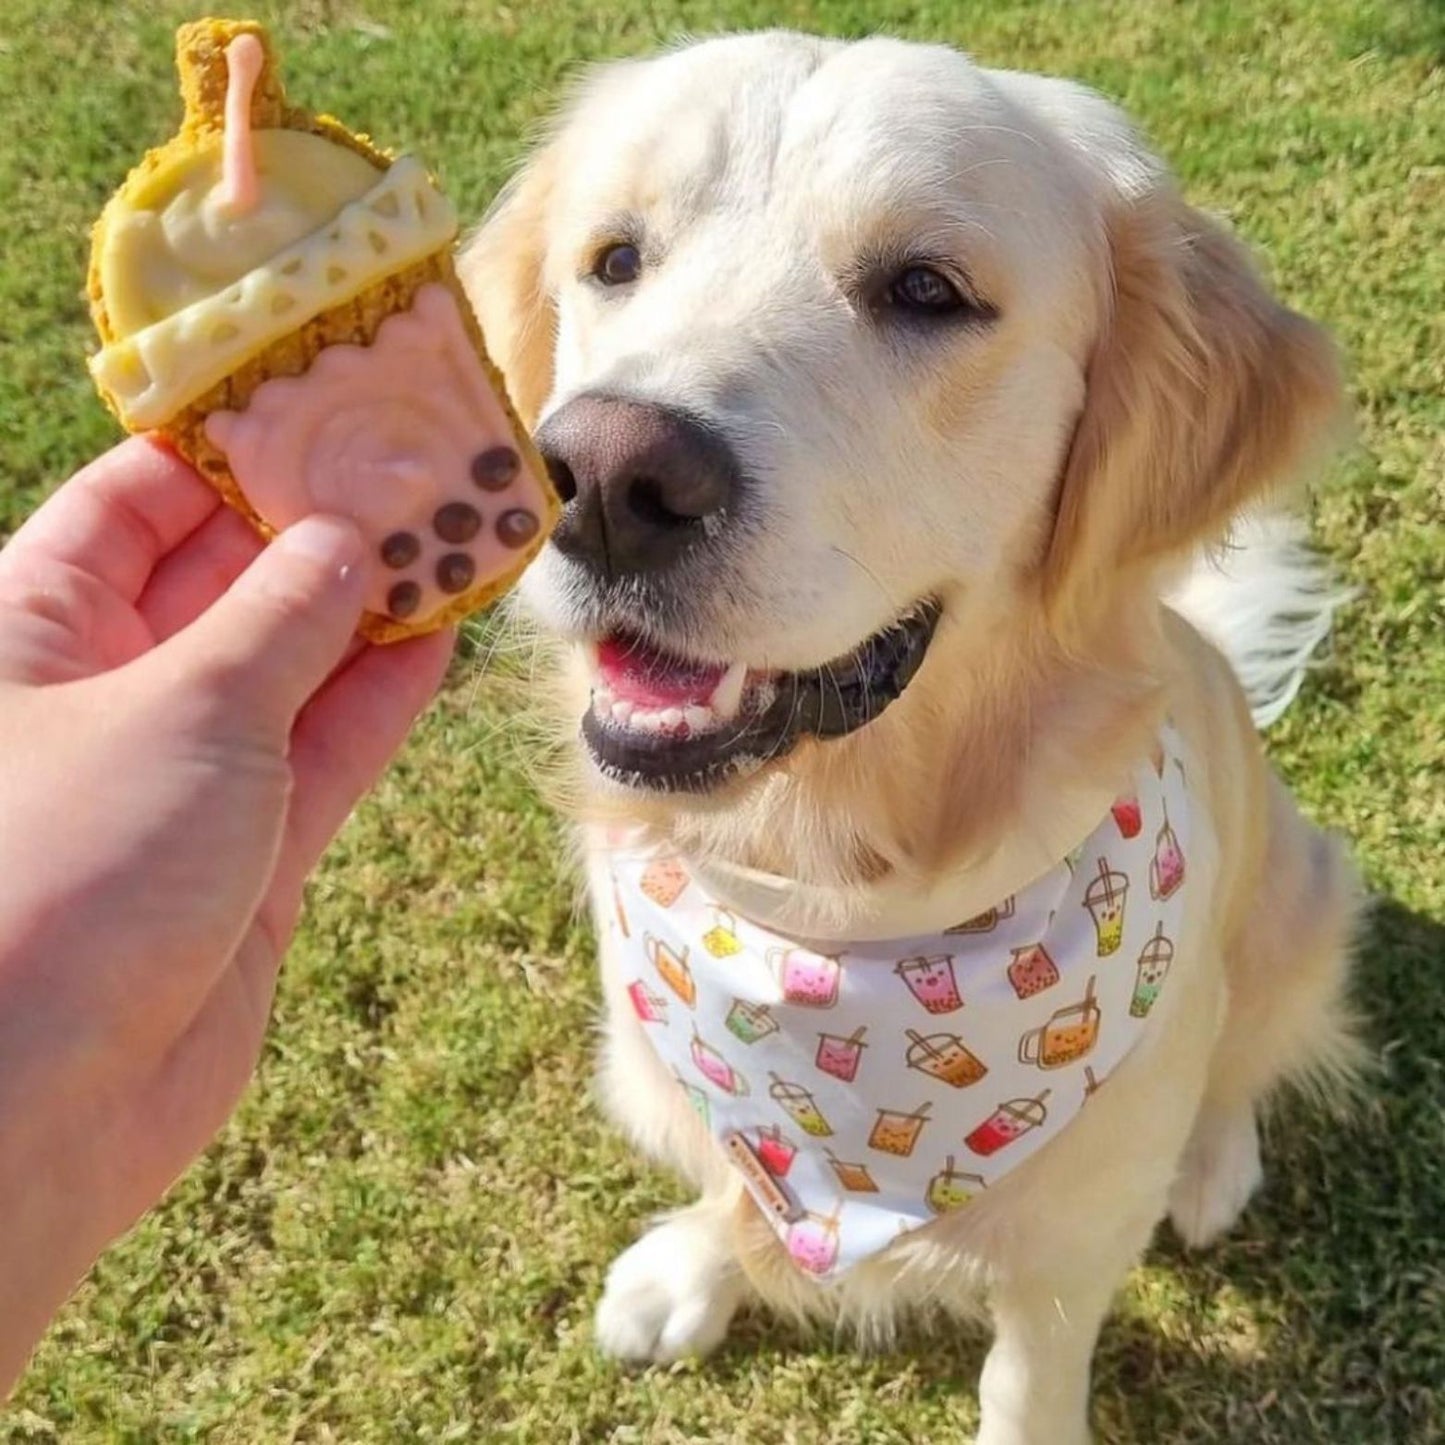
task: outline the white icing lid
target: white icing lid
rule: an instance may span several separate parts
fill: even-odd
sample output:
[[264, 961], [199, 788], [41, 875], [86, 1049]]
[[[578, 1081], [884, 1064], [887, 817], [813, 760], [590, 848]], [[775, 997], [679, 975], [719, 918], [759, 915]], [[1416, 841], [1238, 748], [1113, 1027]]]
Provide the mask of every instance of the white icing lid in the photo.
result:
[[394, 162], [369, 191], [341, 209], [333, 220], [290, 244], [216, 294], [199, 299], [143, 329], [103, 348], [88, 364], [99, 385], [113, 397], [127, 426], [141, 430], [160, 425], [272, 342], [300, 328], [309, 319], [356, 296], [375, 281], [449, 246], [459, 230], [455, 210], [415, 158], [403, 157]]

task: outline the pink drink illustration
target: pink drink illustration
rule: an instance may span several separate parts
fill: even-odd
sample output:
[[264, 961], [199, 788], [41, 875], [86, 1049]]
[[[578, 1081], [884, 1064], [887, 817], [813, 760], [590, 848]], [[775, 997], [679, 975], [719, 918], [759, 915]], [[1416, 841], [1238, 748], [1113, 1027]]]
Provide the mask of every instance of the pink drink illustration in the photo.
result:
[[1164, 823], [1156, 837], [1155, 851], [1150, 863], [1149, 876], [1151, 894], [1155, 900], [1168, 899], [1184, 881], [1185, 861], [1176, 836], [1168, 820], [1166, 807]]
[[848, 1162], [837, 1159], [829, 1149], [826, 1153], [827, 1159], [837, 1178], [840, 1185], [847, 1191], [857, 1193], [878, 1193], [878, 1186], [866, 1164]]
[[1042, 943], [1033, 943], [1021, 948], [1011, 949], [1012, 959], [1007, 969], [1007, 977], [1019, 1000], [1027, 999], [1059, 982], [1060, 975], [1056, 964]]
[[945, 1014], [963, 1007], [963, 999], [959, 991], [954, 972], [954, 959], [950, 954], [902, 959], [896, 964], [895, 971], [904, 982], [916, 1000], [931, 1014]]
[[710, 1126], [711, 1112], [708, 1096], [701, 1088], [688, 1082], [674, 1068], [674, 1075], [687, 1097], [690, 1104], [705, 1126]]
[[833, 1129], [819, 1109], [811, 1092], [801, 1085], [784, 1080], [775, 1074], [769, 1074], [772, 1082], [769, 1092], [771, 1097], [804, 1132], [814, 1137], [830, 1137], [833, 1133]]
[[641, 874], [640, 887], [643, 894], [655, 903], [664, 908], [670, 907], [687, 887], [690, 880], [686, 871], [677, 859], [667, 858], [650, 861]]
[[666, 1022], [667, 1012], [667, 1002], [666, 998], [650, 989], [643, 980], [637, 980], [628, 985], [627, 992], [637, 1017], [644, 1023]]
[[1046, 1101], [1051, 1091], [1045, 1090], [1038, 1097], [1015, 1099], [1001, 1103], [996, 1110], [965, 1137], [964, 1143], [974, 1153], [984, 1157], [990, 1156], [1045, 1122], [1047, 1115]]
[[680, 954], [665, 942], [656, 938], [649, 933], [644, 936], [644, 952], [663, 981], [690, 1009], [696, 1004], [696, 986], [687, 961], [687, 948], [683, 949]]
[[734, 998], [725, 1020], [725, 1027], [744, 1043], [750, 1045], [776, 1031], [779, 1026], [766, 1005], [753, 1004], [740, 998]]
[[1094, 996], [1095, 977], [1090, 976], [1084, 998], [1079, 1002], [1056, 1010], [1045, 1024], [1027, 1032], [1019, 1039], [1018, 1058], [1020, 1063], [1034, 1064], [1045, 1071], [1066, 1066], [1089, 1054], [1097, 1040], [1101, 1015]]
[[1000, 904], [945, 930], [946, 935], [972, 934], [991, 932], [996, 928], [999, 922], [1013, 917], [1015, 905], [1012, 894]]
[[770, 967], [777, 973], [784, 1000], [790, 1004], [829, 1009], [837, 1002], [842, 971], [839, 957], [819, 955], [798, 947], [769, 949], [766, 956]]
[[797, 1147], [783, 1135], [781, 1129], [776, 1126], [765, 1126], [758, 1129], [758, 1143], [754, 1152], [768, 1174], [777, 1179], [786, 1178], [797, 1153]]
[[1129, 1010], [1132, 1017], [1145, 1018], [1154, 1005], [1173, 960], [1174, 946], [1171, 940], [1163, 935], [1161, 923], [1156, 926], [1156, 932], [1143, 947], [1137, 962], [1136, 981]]
[[1090, 882], [1083, 899], [1084, 906], [1089, 910], [1096, 928], [1097, 942], [1096, 955], [1103, 958], [1117, 951], [1122, 939], [1124, 914], [1129, 884], [1127, 875], [1110, 867], [1106, 859], [1101, 857], [1097, 874]]
[[746, 1079], [733, 1068], [720, 1053], [705, 1042], [694, 1029], [690, 1048], [691, 1058], [696, 1068], [712, 1083], [724, 1093], [740, 1097], [750, 1093]]
[[923, 1036], [910, 1029], [905, 1033], [910, 1043], [905, 1060], [908, 1067], [916, 1069], [955, 1088], [967, 1087], [981, 1080], [987, 1073], [987, 1066], [971, 1052], [956, 1035], [941, 1033]]
[[819, 1044], [815, 1058], [816, 1068], [845, 1082], [852, 1082], [857, 1074], [863, 1051], [867, 1046], [865, 1041], [866, 1027], [860, 1027], [847, 1037], [825, 1033], [819, 1033]]
[[817, 1276], [826, 1275], [836, 1264], [839, 1246], [837, 1214], [825, 1216], [809, 1211], [804, 1217], [791, 1225], [786, 1236], [786, 1247], [794, 1263], [805, 1272]]
[[926, 1189], [924, 1202], [933, 1213], [941, 1215], [962, 1207], [967, 1204], [986, 1187], [984, 1179], [976, 1174], [957, 1171], [954, 1166], [954, 1158], [951, 1154], [946, 1160], [944, 1168], [932, 1176]]
[[1111, 812], [1122, 838], [1127, 840], [1136, 837], [1142, 829], [1142, 819], [1140, 803], [1135, 795], [1126, 795], [1117, 798], [1111, 807]]
[[870, 1148], [899, 1157], [909, 1157], [913, 1152], [923, 1128], [929, 1120], [928, 1115], [931, 1105], [927, 1102], [911, 1113], [898, 1110], [879, 1109], [867, 1142]]

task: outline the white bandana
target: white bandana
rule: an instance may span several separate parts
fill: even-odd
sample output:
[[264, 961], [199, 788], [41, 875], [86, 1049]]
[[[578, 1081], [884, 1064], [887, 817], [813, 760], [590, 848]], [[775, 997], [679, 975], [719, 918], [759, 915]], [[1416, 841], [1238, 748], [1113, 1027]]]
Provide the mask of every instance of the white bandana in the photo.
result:
[[898, 1234], [966, 1204], [1062, 1130], [1138, 1041], [1169, 970], [1189, 876], [1191, 801], [1178, 736], [1165, 728], [1154, 761], [1138, 768], [1134, 788], [1066, 860], [1002, 903], [939, 934], [852, 943], [807, 943], [734, 915], [713, 899], [678, 860], [614, 848], [609, 857], [614, 895], [606, 912], [628, 993], [646, 1036], [730, 1158], [800, 1269], [822, 1280], [885, 1248]]

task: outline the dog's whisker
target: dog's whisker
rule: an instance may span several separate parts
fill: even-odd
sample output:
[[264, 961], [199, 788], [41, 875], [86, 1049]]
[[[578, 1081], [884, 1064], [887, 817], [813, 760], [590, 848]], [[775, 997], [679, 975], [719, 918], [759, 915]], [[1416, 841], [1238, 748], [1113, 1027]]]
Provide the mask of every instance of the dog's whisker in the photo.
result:
[[889, 611], [895, 613], [901, 611], [907, 604], [905, 600], [901, 600], [887, 587], [872, 569], [851, 551], [835, 543], [830, 546], [831, 551], [856, 567], [877, 589]]

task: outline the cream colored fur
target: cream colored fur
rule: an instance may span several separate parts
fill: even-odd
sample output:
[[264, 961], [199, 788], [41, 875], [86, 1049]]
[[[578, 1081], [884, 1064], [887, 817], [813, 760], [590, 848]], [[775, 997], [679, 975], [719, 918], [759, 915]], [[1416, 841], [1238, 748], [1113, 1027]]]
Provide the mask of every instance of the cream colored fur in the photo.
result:
[[[988, 1311], [996, 1336], [980, 1384], [984, 1445], [1076, 1445], [1087, 1438], [1088, 1359], [1111, 1297], [1167, 1212], [1187, 1241], [1200, 1245], [1231, 1224], [1261, 1176], [1254, 1113], [1281, 1080], [1346, 1067], [1352, 1051], [1343, 991], [1357, 888], [1343, 851], [1304, 822], [1264, 761], [1244, 696], [1224, 657], [1161, 599], [1188, 581], [1189, 565], [1329, 433], [1341, 399], [1332, 351], [1323, 333], [1270, 297], [1237, 241], [1186, 203], [1119, 113], [1093, 93], [1061, 81], [981, 69], [953, 51], [880, 40], [850, 44], [775, 33], [723, 39], [599, 71], [582, 89], [471, 244], [462, 269], [490, 342], [530, 423], [593, 386], [693, 409], [717, 425], [765, 488], [766, 529], [723, 587], [693, 601], [681, 649], [761, 667], [813, 667], [846, 652], [922, 595], [941, 598], [945, 614], [922, 672], [882, 718], [843, 740], [804, 745], [754, 778], [701, 801], [607, 788], [576, 758], [579, 817], [639, 820], [698, 864], [747, 865], [792, 879], [836, 921], [861, 889], [923, 890], [946, 869], [1054, 864], [1168, 710], [1194, 750], [1219, 849], [1215, 894], [1189, 917], [1152, 1030], [1072, 1127], [966, 1210], [911, 1234], [826, 1292], [798, 1276], [644, 1041], [604, 955], [608, 1027], [601, 1078], [611, 1112], [640, 1148], [693, 1180], [700, 1199], [619, 1259], [597, 1317], [600, 1345], [626, 1358], [665, 1359], [715, 1346], [740, 1302], [752, 1298], [797, 1315], [845, 1318], [876, 1337], [912, 1304]], [[841, 277], [860, 254], [917, 243], [947, 250], [998, 310], [998, 321], [935, 344], [898, 346], [849, 304]], [[549, 551], [525, 579], [528, 609], [563, 642], [581, 640], [574, 575]], [[627, 298], [602, 296], [580, 278], [622, 225], [647, 229], [649, 272]], [[574, 662], [568, 727], [586, 706], [586, 677]], [[1229, 602], [1208, 619], [1228, 634]]]

